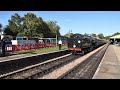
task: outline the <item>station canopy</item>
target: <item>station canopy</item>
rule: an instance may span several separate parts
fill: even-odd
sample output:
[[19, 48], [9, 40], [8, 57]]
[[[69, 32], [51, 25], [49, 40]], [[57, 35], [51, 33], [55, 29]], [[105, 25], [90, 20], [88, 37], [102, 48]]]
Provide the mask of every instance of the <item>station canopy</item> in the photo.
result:
[[109, 38], [112, 39], [120, 39], [120, 34], [112, 37]]

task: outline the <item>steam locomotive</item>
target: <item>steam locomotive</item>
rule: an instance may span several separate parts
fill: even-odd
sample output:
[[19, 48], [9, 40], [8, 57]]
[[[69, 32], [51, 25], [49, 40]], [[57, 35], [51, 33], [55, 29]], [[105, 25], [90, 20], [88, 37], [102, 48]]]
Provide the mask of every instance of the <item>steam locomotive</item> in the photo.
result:
[[98, 47], [107, 43], [105, 40], [96, 38], [91, 36], [79, 34], [75, 34], [73, 35], [69, 38], [68, 39], [68, 50], [74, 54], [82, 54], [83, 55], [87, 52], [89, 52], [97, 48]]
[[10, 54], [11, 49], [12, 51], [12, 46], [11, 37], [9, 36], [3, 36], [5, 37], [1, 40], [0, 38], [0, 56], [5, 56], [2, 54]]

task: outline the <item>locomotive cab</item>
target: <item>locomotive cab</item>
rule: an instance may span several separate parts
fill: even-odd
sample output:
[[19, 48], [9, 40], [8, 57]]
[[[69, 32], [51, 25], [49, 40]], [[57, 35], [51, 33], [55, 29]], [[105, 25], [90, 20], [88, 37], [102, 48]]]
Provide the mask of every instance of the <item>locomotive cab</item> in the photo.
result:
[[72, 52], [72, 53], [83, 54], [85, 53], [83, 52], [87, 52], [89, 47], [90, 47], [90, 41], [89, 37], [85, 36], [81, 34], [74, 34], [73, 36], [68, 39], [68, 50]]

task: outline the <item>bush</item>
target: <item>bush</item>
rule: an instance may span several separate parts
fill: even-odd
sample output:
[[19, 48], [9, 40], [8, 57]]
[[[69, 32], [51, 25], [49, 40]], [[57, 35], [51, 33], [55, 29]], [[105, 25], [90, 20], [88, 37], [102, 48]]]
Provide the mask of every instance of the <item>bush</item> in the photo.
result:
[[120, 47], [120, 42], [118, 44]]

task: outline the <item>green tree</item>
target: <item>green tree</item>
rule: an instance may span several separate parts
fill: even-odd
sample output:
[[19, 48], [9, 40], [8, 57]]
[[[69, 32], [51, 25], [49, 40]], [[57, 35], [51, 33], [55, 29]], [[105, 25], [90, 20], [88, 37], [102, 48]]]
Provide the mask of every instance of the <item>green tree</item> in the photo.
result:
[[64, 36], [69, 38], [74, 34], [69, 32], [64, 35]]
[[120, 34], [120, 32], [117, 32], [112, 35], [113, 36], [115, 36]]
[[24, 32], [26, 32], [21, 34], [25, 35], [24, 34], [29, 37], [46, 37], [50, 35], [50, 29], [45, 21], [42, 21], [44, 20], [40, 17], [37, 17], [35, 14], [31, 13], [27, 13], [24, 17], [24, 23], [23, 24], [25, 28]]
[[84, 35], [90, 35], [86, 33], [85, 33]]
[[43, 21], [42, 24], [42, 32], [45, 38], [50, 37], [54, 37], [52, 33], [51, 34], [51, 29], [50, 29], [48, 24], [46, 23], [48, 22]]
[[37, 17], [36, 15], [32, 13], [28, 13], [26, 14], [22, 17], [20, 16], [16, 13], [15, 15], [12, 15], [10, 20], [7, 21], [9, 22], [7, 26], [6, 24], [5, 30], [5, 33], [13, 36], [18, 36], [16, 35], [21, 36], [36, 37], [55, 37], [56, 35], [60, 36], [60, 31], [59, 33], [60, 27], [61, 26], [58, 26], [56, 21], [47, 21], [49, 22], [44, 21], [41, 17]]
[[90, 36], [97, 37], [97, 35], [93, 33], [94, 34], [90, 34], [92, 35]]
[[[10, 20], [8, 20], [8, 24], [5, 28], [5, 31], [4, 32], [9, 35], [11, 34], [13, 36], [17, 36], [18, 33], [23, 31], [23, 26], [22, 28], [23, 24], [22, 26], [23, 22], [23, 18], [21, 17], [16, 13], [14, 14], [16, 15], [12, 15]], [[9, 34], [9, 32], [10, 32], [10, 33]]]
[[35, 15], [31, 13], [27, 13], [24, 17], [24, 21], [23, 25], [25, 28], [24, 33], [22, 33], [29, 37], [33, 37], [36, 29], [36, 23], [35, 23], [37, 19], [36, 15]]
[[59, 30], [60, 30], [60, 26], [58, 24], [57, 26], [57, 21], [48, 21], [47, 24], [49, 26], [51, 35], [54, 37], [57, 35], [57, 36], [61, 36]]
[[0, 33], [2, 29], [2, 24], [0, 22]]
[[99, 36], [98, 37], [102, 39], [104, 39], [104, 35], [101, 33], [97, 35]]
[[103, 37], [108, 40], [110, 39], [111, 35], [107, 36]]
[[5, 34], [8, 35], [16, 36], [16, 35], [8, 25], [6, 25], [6, 27], [4, 29]]

